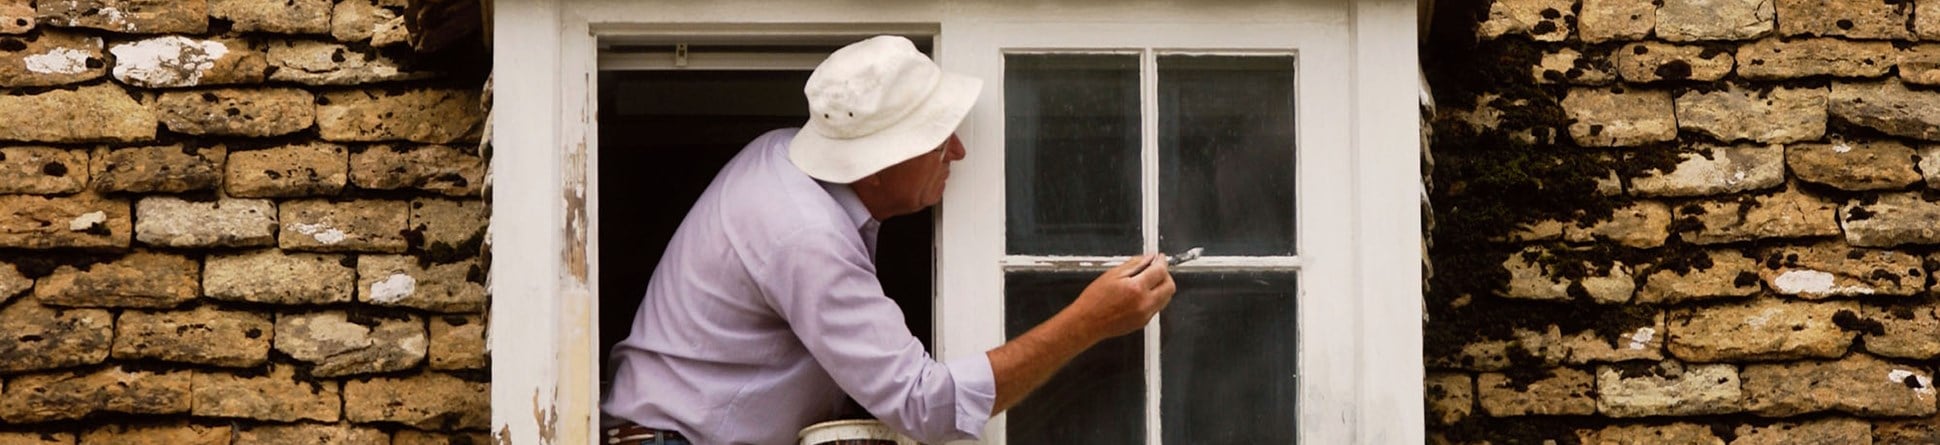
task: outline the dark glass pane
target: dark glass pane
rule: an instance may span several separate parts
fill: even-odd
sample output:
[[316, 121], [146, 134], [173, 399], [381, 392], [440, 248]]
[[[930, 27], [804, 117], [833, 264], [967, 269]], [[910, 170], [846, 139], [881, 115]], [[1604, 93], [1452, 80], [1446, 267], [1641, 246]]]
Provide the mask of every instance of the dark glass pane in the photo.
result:
[[1227, 443], [1294, 444], [1297, 434], [1296, 396], [1297, 392], [1296, 287], [1293, 272], [1265, 273], [1177, 273], [1177, 294], [1161, 315], [1162, 429], [1166, 443]]
[[[1017, 444], [1134, 444], [1144, 442], [1145, 398], [1142, 333], [1135, 333], [1102, 342], [1076, 357], [1052, 378], [1008, 413], [1008, 441]], [[1096, 277], [1097, 273], [1039, 273], [1013, 272], [1006, 275], [1005, 321], [1007, 337], [1016, 338], [1064, 308]]]
[[1132, 254], [1141, 250], [1139, 190], [1139, 158], [1140, 146], [1138, 57], [1134, 55], [1009, 55], [1005, 57], [1005, 122], [1008, 253], [1019, 254], [1112, 255]]
[[1158, 58], [1160, 182], [1160, 249], [1169, 252], [1205, 246], [1207, 255], [1290, 255], [1295, 253], [1294, 198], [1295, 177], [1294, 60], [1291, 56], [1162, 56]]

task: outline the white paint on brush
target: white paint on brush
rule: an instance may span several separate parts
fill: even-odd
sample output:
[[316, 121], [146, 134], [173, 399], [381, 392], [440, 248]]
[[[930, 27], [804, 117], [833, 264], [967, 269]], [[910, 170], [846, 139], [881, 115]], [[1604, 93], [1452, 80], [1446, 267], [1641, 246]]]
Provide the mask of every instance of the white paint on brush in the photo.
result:
[[92, 227], [96, 224], [103, 223], [108, 219], [104, 211], [95, 211], [80, 215], [70, 221], [69, 229], [72, 231], [85, 231]]
[[309, 235], [319, 242], [328, 245], [337, 244], [347, 239], [347, 235], [339, 229], [323, 224], [313, 224], [297, 223], [292, 226], [296, 231], [305, 235]]
[[70, 48], [56, 48], [45, 53], [26, 56], [23, 60], [26, 70], [41, 74], [78, 74], [88, 71], [86, 62], [89, 57], [89, 52]]
[[117, 60], [112, 75], [117, 79], [137, 86], [152, 87], [181, 87], [198, 85], [201, 79], [228, 51], [226, 45], [218, 41], [197, 40], [179, 36], [165, 36], [113, 46], [110, 50]]
[[1865, 286], [1837, 286], [1835, 281], [1836, 276], [1831, 273], [1815, 270], [1804, 269], [1787, 271], [1773, 280], [1773, 284], [1781, 293], [1794, 295], [1801, 294], [1834, 295], [1871, 294], [1876, 290]]
[[415, 290], [416, 281], [414, 277], [401, 273], [394, 273], [388, 277], [371, 285], [371, 301], [378, 303], [394, 303], [412, 295]]

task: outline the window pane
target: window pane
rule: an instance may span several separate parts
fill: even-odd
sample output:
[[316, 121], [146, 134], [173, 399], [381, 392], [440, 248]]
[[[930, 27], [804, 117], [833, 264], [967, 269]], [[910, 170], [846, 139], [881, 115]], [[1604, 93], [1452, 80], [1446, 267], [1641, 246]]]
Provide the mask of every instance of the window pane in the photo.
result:
[[1297, 388], [1296, 289], [1293, 272], [1265, 273], [1183, 273], [1176, 275], [1178, 293], [1161, 315], [1162, 428], [1166, 443], [1253, 443], [1294, 444], [1297, 434], [1296, 392]]
[[[1008, 443], [1023, 444], [1135, 444], [1144, 442], [1145, 394], [1143, 361], [1144, 347], [1142, 334], [1135, 333], [1102, 342], [1076, 357], [1053, 377], [1008, 413]], [[1015, 338], [1063, 309], [1096, 277], [1096, 273], [1034, 273], [1015, 272], [1006, 274], [1006, 331], [1008, 337]]]
[[1140, 252], [1139, 159], [1140, 146], [1138, 57], [1134, 55], [1006, 55], [1004, 76], [1008, 252], [1015, 254], [1114, 255]]
[[1204, 246], [1208, 255], [1294, 255], [1294, 172], [1295, 168], [1294, 58], [1289, 56], [1160, 56], [1157, 61], [1159, 98], [1160, 212], [1161, 249], [1169, 252]]

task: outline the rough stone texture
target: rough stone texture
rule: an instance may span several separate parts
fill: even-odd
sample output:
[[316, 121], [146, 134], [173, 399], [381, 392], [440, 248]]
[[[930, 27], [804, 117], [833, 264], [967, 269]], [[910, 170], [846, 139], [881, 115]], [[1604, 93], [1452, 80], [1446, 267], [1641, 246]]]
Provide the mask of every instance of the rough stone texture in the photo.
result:
[[1624, 207], [1613, 209], [1613, 214], [1611, 218], [1599, 221], [1586, 228], [1581, 228], [1572, 226], [1566, 227], [1565, 238], [1573, 242], [1605, 241], [1626, 247], [1639, 248], [1655, 248], [1663, 245], [1669, 236], [1669, 226], [1671, 222], [1671, 210], [1664, 203], [1651, 201], [1639, 201]]
[[233, 21], [235, 31], [251, 31], [290, 34], [326, 34], [330, 32], [333, 3], [329, 0], [210, 0], [209, 13], [211, 17]]
[[1569, 36], [1571, 25], [1574, 21], [1573, 2], [1569, 0], [1494, 0], [1490, 7], [1487, 19], [1478, 27], [1477, 32], [1481, 37], [1491, 39], [1510, 34], [1528, 35], [1533, 40], [1547, 42], [1560, 42]]
[[380, 7], [371, 0], [344, 0], [336, 3], [331, 17], [331, 35], [339, 41], [357, 42], [370, 40], [380, 24], [394, 19], [402, 20], [397, 14], [385, 8]]
[[403, 233], [408, 225], [409, 205], [406, 201], [392, 200], [372, 200], [335, 202], [324, 200], [285, 201], [281, 204], [279, 219], [283, 225], [279, 244], [283, 249], [328, 252], [372, 252], [399, 253], [404, 251], [407, 244]]
[[1872, 444], [1877, 445], [1925, 445], [1940, 443], [1940, 419], [1930, 418], [1892, 421], [1883, 420], [1874, 422]]
[[1665, 425], [1613, 425], [1594, 430], [1578, 430], [1578, 442], [1587, 445], [1657, 445], [1661, 444], [1696, 445], [1725, 445], [1725, 441], [1716, 436], [1709, 425], [1689, 423], [1674, 423]]
[[435, 433], [405, 429], [397, 432], [391, 445], [451, 445], [484, 444], [491, 443], [490, 436], [483, 433]]
[[1578, 291], [1599, 303], [1612, 304], [1628, 302], [1635, 290], [1635, 281], [1628, 266], [1618, 263], [1606, 268], [1599, 268], [1595, 265], [1585, 264], [1591, 271], [1590, 275], [1580, 280], [1574, 281], [1559, 277], [1545, 263], [1555, 261], [1549, 258], [1553, 254], [1540, 248], [1533, 247], [1512, 255], [1504, 261], [1503, 266], [1510, 274], [1510, 281], [1500, 295], [1508, 298], [1546, 300], [1571, 300]]
[[408, 147], [377, 145], [350, 155], [350, 180], [360, 188], [380, 190], [415, 189], [456, 197], [479, 197], [484, 180], [485, 160], [481, 157], [452, 147], [439, 145]]
[[1723, 146], [1698, 146], [1696, 152], [1678, 154], [1681, 160], [1670, 173], [1653, 170], [1648, 175], [1631, 179], [1630, 191], [1640, 195], [1677, 197], [1706, 196], [1771, 188], [1784, 184], [1786, 151], [1779, 145], [1760, 146], [1756, 145]]
[[1580, 85], [1605, 85], [1616, 79], [1607, 61], [1600, 57], [1587, 57], [1575, 49], [1563, 48], [1552, 52], [1548, 52], [1543, 55], [1539, 64], [1532, 68], [1532, 74], [1538, 83], [1566, 83]]
[[1940, 202], [1929, 201], [1921, 192], [1905, 192], [1867, 196], [1851, 201], [1840, 210], [1841, 223], [1845, 228], [1846, 241], [1854, 246], [1871, 247], [1892, 247], [1907, 244], [1940, 244], [1940, 226], [1933, 223], [1940, 220]]
[[410, 33], [403, 17], [396, 17], [381, 22], [373, 29], [370, 44], [376, 47], [398, 46], [409, 43]]
[[1745, 365], [1741, 373], [1746, 411], [1760, 416], [1779, 417], [1826, 411], [1837, 411], [1860, 416], [1914, 416], [1935, 414], [1935, 394], [1930, 371], [1920, 366], [1904, 366], [1880, 360], [1864, 354], [1855, 354], [1842, 360]]
[[74, 434], [66, 432], [0, 432], [0, 445], [72, 445], [76, 442]]
[[262, 52], [247, 41], [233, 38], [199, 39], [171, 35], [119, 43], [108, 49], [115, 57], [113, 72], [115, 79], [129, 85], [152, 88], [167, 88], [233, 84], [261, 83], [268, 66]]
[[332, 141], [378, 141], [401, 140], [424, 143], [445, 144], [476, 139], [484, 127], [478, 91], [442, 89], [413, 89], [401, 91], [364, 90], [323, 93], [323, 102], [317, 109], [317, 122], [323, 138]]
[[175, 424], [134, 426], [120, 425], [109, 425], [92, 428], [83, 433], [79, 443], [85, 445], [101, 444], [128, 445], [225, 445], [230, 443], [233, 435], [233, 426], [179, 423]]
[[421, 375], [399, 378], [373, 378], [368, 381], [352, 380], [345, 383], [345, 417], [354, 422], [393, 422], [420, 429], [435, 430], [470, 429], [484, 429], [490, 425], [490, 392], [488, 384], [469, 382], [444, 374], [426, 373]]
[[4, 396], [0, 396], [0, 420], [17, 423], [78, 419], [96, 411], [142, 414], [168, 414], [189, 412], [190, 406], [190, 373], [185, 371], [159, 372], [125, 370], [120, 367], [109, 367], [89, 373], [71, 372], [26, 375], [10, 379]]
[[314, 97], [310, 92], [289, 88], [268, 88], [264, 89], [222, 89], [191, 91], [174, 91], [163, 93], [157, 100], [155, 107], [162, 123], [171, 131], [195, 135], [217, 135], [263, 137], [289, 134], [311, 127], [315, 117]]
[[1478, 376], [1476, 382], [1479, 405], [1485, 413], [1497, 417], [1536, 415], [1586, 415], [1596, 412], [1596, 401], [1593, 395], [1595, 381], [1589, 373], [1571, 368], [1556, 368], [1549, 370], [1549, 375], [1533, 381], [1517, 381], [1502, 373], [1485, 373]]
[[228, 367], [247, 367], [262, 364], [268, 357], [272, 324], [267, 317], [251, 312], [224, 310], [205, 305], [191, 310], [168, 312], [125, 311], [118, 320], [111, 356], [120, 360], [145, 359]]
[[1859, 84], [1833, 82], [1827, 104], [1828, 111], [1833, 118], [1856, 125], [1875, 129], [1891, 135], [1927, 140], [1940, 140], [1940, 107], [1930, 106], [1940, 102], [1940, 92], [1921, 90], [1908, 90], [1898, 79], [1889, 79], [1883, 82]]
[[24, 293], [34, 285], [34, 280], [27, 277], [20, 273], [15, 266], [0, 261], [0, 304], [4, 304], [13, 297]]
[[1638, 39], [1647, 37], [1655, 26], [1656, 16], [1656, 7], [1648, 0], [1582, 0], [1578, 22], [1578, 38], [1586, 42], [1600, 42], [1625, 39]]
[[227, 152], [224, 146], [197, 147], [178, 145], [139, 147], [120, 149], [97, 148], [92, 152], [91, 185], [95, 190], [105, 192], [159, 193], [176, 193], [214, 189], [222, 182], [221, 171]]
[[1876, 77], [1885, 75], [1894, 65], [1899, 51], [1889, 42], [1878, 41], [1862, 42], [1828, 38], [1789, 40], [1774, 38], [1768, 38], [1739, 47], [1737, 54], [1739, 74], [1744, 78], [1762, 80], [1818, 76], [1853, 77]]
[[1765, 426], [1741, 425], [1736, 430], [1736, 438], [1730, 443], [1734, 445], [1833, 445], [1874, 443], [1872, 425], [1864, 421], [1848, 418], [1829, 418], [1797, 423], [1785, 422]]
[[[1920, 85], [1940, 85], [1940, 44], [1919, 44], [1901, 51], [1898, 64], [1899, 72], [1899, 78], [1906, 83]], [[1940, 15], [1940, 11], [1935, 11], [1935, 15]]]
[[1918, 154], [1919, 160], [1917, 164], [1917, 169], [1921, 171], [1927, 188], [1932, 189], [1940, 189], [1940, 145], [1935, 145], [1922, 148]]
[[1512, 359], [1519, 359], [1526, 355], [1533, 356], [1546, 366], [1575, 365], [1641, 360], [1655, 361], [1665, 359], [1662, 353], [1665, 336], [1658, 334], [1666, 332], [1662, 313], [1657, 313], [1643, 325], [1624, 326], [1612, 337], [1604, 337], [1594, 330], [1582, 330], [1566, 336], [1558, 326], [1551, 324], [1539, 332], [1519, 328], [1514, 330], [1512, 340], [1484, 340], [1469, 344], [1453, 356], [1429, 358], [1430, 368], [1454, 368], [1481, 371], [1499, 371], [1509, 368]]
[[1796, 144], [1786, 148], [1787, 167], [1802, 181], [1828, 185], [1842, 190], [1855, 191], [1886, 189], [1900, 189], [1922, 181], [1921, 173], [1915, 169], [1915, 154], [1912, 148], [1900, 142], [1891, 140], [1861, 141], [1853, 142], [1837, 140], [1831, 143]]
[[1475, 397], [1473, 380], [1468, 374], [1452, 373], [1432, 373], [1426, 378], [1425, 391], [1427, 399], [1429, 423], [1440, 425], [1452, 425], [1473, 414]]
[[1908, 26], [1909, 14], [1913, 10], [1911, 2], [1880, 2], [1833, 0], [1775, 0], [1778, 30], [1781, 35], [1841, 36], [1856, 39], [1902, 39], [1911, 37], [1912, 33]]
[[355, 49], [339, 43], [303, 40], [290, 40], [270, 43], [268, 53], [270, 65], [277, 68], [270, 76], [271, 80], [294, 82], [309, 85], [350, 85], [427, 78], [435, 73], [404, 69], [398, 62], [380, 54], [373, 49]]
[[273, 365], [267, 374], [253, 376], [197, 371], [192, 376], [193, 400], [193, 414], [197, 416], [240, 418], [281, 422], [305, 420], [332, 422], [339, 420], [342, 400], [338, 384], [331, 382], [305, 381], [297, 378], [295, 367], [288, 365]]
[[70, 194], [82, 191], [88, 180], [89, 157], [87, 151], [35, 146], [0, 147], [0, 194]]
[[273, 248], [255, 251], [210, 254], [205, 262], [203, 287], [207, 296], [214, 299], [279, 304], [320, 304], [352, 301], [355, 284], [353, 263], [345, 256], [307, 253], [285, 253]]
[[[391, 436], [376, 428], [352, 426], [348, 424], [325, 424], [299, 423], [297, 424], [270, 424], [251, 426], [239, 426], [233, 445], [327, 444], [340, 445], [393, 445]], [[489, 442], [476, 442], [483, 445]]]
[[1817, 244], [1771, 248], [1762, 253], [1766, 263], [1760, 273], [1770, 289], [1777, 293], [1811, 299], [1834, 296], [1880, 295], [1913, 296], [1924, 292], [1926, 278], [1920, 257], [1897, 251], [1853, 248], [1838, 242], [1823, 242]]
[[1940, 40], [1940, 0], [1916, 0], [1912, 23], [1913, 32], [1917, 38], [1924, 40]]
[[1618, 49], [1611, 54], [1610, 59], [1615, 69], [1627, 82], [1652, 82], [1662, 80], [1684, 80], [1715, 81], [1732, 72], [1734, 63], [1730, 52], [1701, 46], [1668, 44], [1656, 42], [1635, 42]]
[[358, 300], [376, 305], [409, 307], [438, 312], [477, 312], [485, 309], [484, 269], [473, 259], [448, 264], [424, 265], [416, 257], [393, 255], [367, 255], [360, 258], [358, 264], [359, 286]]
[[[35, 29], [36, 19], [36, 14], [31, 0], [0, 0], [0, 34], [23, 34]], [[0, 440], [0, 443], [9, 443], [4, 440]]]
[[1609, 417], [1683, 416], [1718, 414], [1737, 412], [1742, 394], [1740, 389], [1737, 368], [1731, 365], [1684, 365], [1672, 360], [1653, 364], [1642, 363], [1619, 366], [1600, 366], [1597, 371], [1598, 412]]
[[348, 182], [348, 148], [335, 144], [315, 142], [286, 145], [266, 149], [232, 152], [226, 168], [226, 190], [230, 195], [240, 197], [298, 197], [322, 195], [334, 195], [340, 193]]
[[482, 317], [474, 315], [467, 316], [447, 315], [443, 316], [430, 317], [430, 327], [429, 364], [431, 369], [440, 370], [483, 369], [489, 364], [486, 352], [486, 326]]
[[1795, 238], [1836, 235], [1840, 234], [1839, 212], [1836, 204], [1800, 191], [1789, 189], [1778, 193], [1753, 196], [1742, 195], [1729, 200], [1704, 201], [1676, 208], [1676, 220], [1694, 220], [1698, 225], [1682, 232], [1681, 237], [1687, 242], [1698, 244], [1716, 244], [1767, 238]]
[[436, 262], [449, 262], [451, 258], [460, 258], [473, 256], [483, 253], [480, 246], [489, 220], [489, 210], [483, 201], [471, 200], [453, 200], [430, 198], [418, 198], [411, 202], [410, 219], [410, 230], [420, 240], [413, 240], [413, 246], [425, 251]]
[[1940, 308], [1931, 303], [1885, 306], [1873, 304], [1864, 305], [1861, 324], [1880, 323], [1879, 329], [1866, 334], [1864, 343], [1867, 351], [1880, 356], [1925, 360], [1940, 356], [1940, 343], [1933, 340], [1940, 337], [1940, 315], [1936, 315], [1936, 310]]
[[1664, 0], [1656, 13], [1655, 35], [1665, 40], [1680, 42], [1714, 40], [1746, 40], [1770, 34], [1774, 28], [1775, 11], [1770, 0]]
[[1849, 301], [1799, 302], [1771, 298], [1760, 298], [1745, 302], [1703, 307], [1676, 309], [1670, 313], [1668, 324], [1670, 339], [1668, 350], [1675, 356], [1686, 361], [1704, 363], [1749, 360], [1778, 360], [1839, 357], [1846, 352], [1856, 333], [1843, 329], [1835, 320], [1841, 312], [1855, 317], [1859, 311], [1858, 304]]
[[1707, 250], [1702, 258], [1702, 262], [1709, 263], [1708, 267], [1693, 267], [1684, 271], [1665, 269], [1654, 269], [1647, 275], [1643, 286], [1636, 296], [1636, 303], [1645, 304], [1674, 303], [1704, 299], [1726, 297], [1743, 297], [1757, 294], [1762, 288], [1759, 275], [1760, 267], [1758, 261], [1733, 250]]
[[285, 314], [277, 316], [275, 331], [275, 349], [297, 359], [314, 365], [310, 375], [325, 377], [386, 372], [410, 369], [423, 361], [427, 353], [427, 336], [423, 320], [415, 316], [386, 313], [387, 318], [373, 319], [368, 316], [349, 317], [344, 311], [328, 311], [305, 314]]
[[0, 372], [32, 371], [100, 363], [108, 357], [113, 333], [113, 316], [107, 310], [91, 309], [58, 310], [40, 305], [37, 301], [24, 298], [13, 302], [0, 311], [0, 333], [10, 338], [0, 342]]
[[208, 29], [207, 0], [52, 0], [37, 2], [37, 13], [40, 20], [48, 24], [58, 26], [92, 28], [134, 34], [202, 33]]
[[130, 245], [132, 234], [129, 203], [124, 200], [107, 198], [92, 193], [60, 197], [48, 197], [33, 195], [0, 195], [0, 247], [36, 249], [55, 248], [124, 248]]
[[98, 78], [106, 73], [106, 63], [102, 55], [103, 42], [101, 38], [82, 34], [47, 30], [20, 37], [0, 37], [0, 88], [64, 85]]
[[1680, 129], [1694, 131], [1727, 141], [1749, 140], [1761, 143], [1787, 143], [1818, 139], [1825, 135], [1827, 120], [1827, 93], [1823, 88], [1796, 88], [1774, 87], [1769, 91], [1760, 91], [1743, 88], [1732, 83], [1728, 88], [1711, 92], [1691, 91], [1678, 96], [1676, 100], [1676, 122]]
[[235, 247], [265, 246], [274, 244], [278, 228], [274, 203], [268, 200], [222, 198], [210, 201], [190, 201], [171, 196], [149, 196], [136, 203], [136, 240], [149, 245], [182, 248]]
[[1673, 106], [1669, 93], [1662, 91], [1627, 89], [1598, 89], [1581, 88], [1571, 90], [1561, 103], [1569, 118], [1573, 120], [1568, 129], [1573, 140], [1579, 145], [1593, 147], [1631, 146], [1673, 140], [1676, 136], [1678, 123], [1673, 114]]
[[52, 90], [36, 94], [14, 95], [0, 95], [0, 121], [8, 124], [0, 126], [0, 141], [59, 142], [89, 142], [102, 141], [131, 142], [151, 140], [156, 136], [157, 116], [120, 87], [110, 84], [99, 84], [67, 90]]
[[171, 254], [137, 251], [115, 259], [78, 268], [64, 265], [38, 281], [34, 294], [39, 301], [50, 306], [77, 307], [112, 307], [163, 308], [176, 306], [194, 299], [200, 293], [199, 280], [199, 264], [195, 259]]

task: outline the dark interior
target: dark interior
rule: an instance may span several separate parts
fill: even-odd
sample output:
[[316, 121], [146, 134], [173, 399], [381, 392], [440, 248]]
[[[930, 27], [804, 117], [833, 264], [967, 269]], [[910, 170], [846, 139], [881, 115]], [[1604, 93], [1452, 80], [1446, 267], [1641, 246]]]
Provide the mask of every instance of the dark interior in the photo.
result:
[[[599, 241], [600, 354], [606, 369], [601, 378], [610, 379], [613, 367], [608, 358], [612, 346], [627, 335], [652, 271], [683, 217], [721, 167], [748, 142], [768, 130], [802, 125], [806, 121], [807, 109], [801, 90], [809, 71], [666, 71], [602, 71], [599, 80]], [[878, 272], [886, 293], [901, 306], [911, 331], [932, 351], [932, 327], [934, 219], [931, 211], [884, 221], [878, 244]]]

